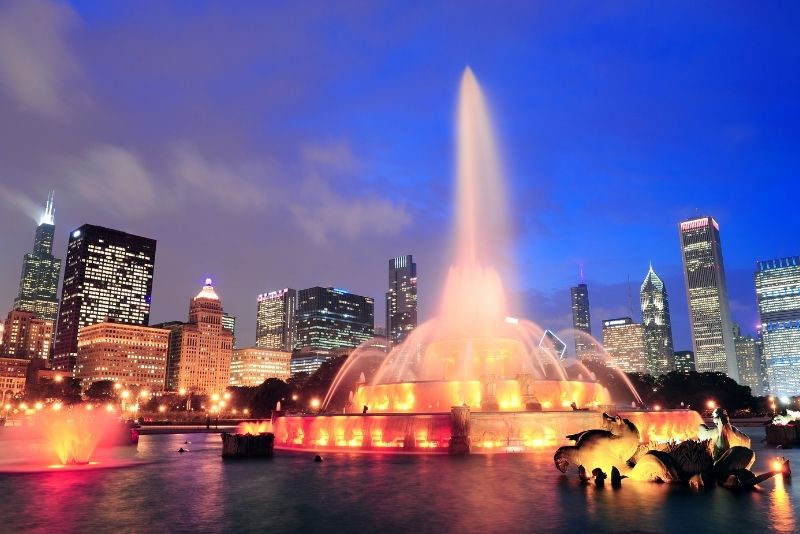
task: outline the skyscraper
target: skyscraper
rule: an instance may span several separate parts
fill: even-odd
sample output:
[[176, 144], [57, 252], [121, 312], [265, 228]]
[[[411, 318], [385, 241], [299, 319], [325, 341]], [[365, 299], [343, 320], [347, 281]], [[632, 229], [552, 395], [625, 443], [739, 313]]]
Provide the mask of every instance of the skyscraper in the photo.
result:
[[236, 337], [236, 326], [237, 320], [235, 316], [226, 312], [225, 314], [224, 312], [221, 319], [222, 327], [230, 332], [233, 336], [233, 346], [235, 349], [237, 340]]
[[740, 383], [741, 385], [750, 387], [753, 395], [759, 395], [763, 394], [761, 386], [761, 379], [759, 371], [760, 365], [760, 359], [759, 348], [756, 339], [753, 337], [742, 333], [739, 325], [734, 323], [734, 337]]
[[256, 344], [257, 348], [273, 349], [291, 351], [295, 348], [295, 317], [297, 305], [297, 293], [295, 289], [286, 288], [278, 291], [273, 291], [259, 295], [257, 299], [257, 321]]
[[317, 287], [298, 291], [297, 324], [296, 348], [307, 347], [315, 349], [353, 348], [370, 339], [374, 333], [374, 302], [372, 298], [354, 294], [342, 289]]
[[730, 311], [729, 306], [718, 223], [711, 217], [701, 217], [680, 222], [680, 232], [685, 281], [696, 367], [698, 372], [712, 371], [725, 373], [738, 382], [738, 372]]
[[147, 325], [149, 320], [156, 246], [155, 240], [107, 228], [86, 224], [70, 233], [54, 353], [53, 365], [56, 369], [73, 371], [77, 353], [79, 329], [85, 326], [106, 321], [137, 325]]
[[188, 323], [172, 328], [167, 366], [167, 389], [171, 391], [185, 390], [199, 393], [222, 394], [230, 383], [231, 362], [233, 353], [233, 334], [221, 325], [224, 311], [211, 279], [206, 279], [203, 288], [190, 302]]
[[634, 322], [630, 317], [619, 318], [603, 321], [603, 346], [618, 368], [626, 372], [647, 373], [647, 362], [644, 343], [644, 334], [642, 325]]
[[[573, 327], [576, 332], [575, 339], [575, 356], [581, 360], [597, 358], [597, 352], [589, 336], [591, 336], [591, 328], [590, 311], [588, 293], [588, 288], [585, 283], [581, 283], [576, 286], [571, 288], [571, 306], [573, 322]], [[588, 336], [582, 336], [579, 332], [587, 334]]]
[[61, 260], [53, 256], [52, 251], [55, 228], [54, 219], [53, 192], [49, 195], [44, 214], [40, 218], [35, 235], [33, 250], [24, 256], [18, 294], [14, 302], [14, 309], [30, 312], [42, 319], [54, 322], [58, 313], [57, 288], [61, 264]]
[[389, 260], [389, 288], [386, 294], [386, 328], [387, 336], [391, 345], [395, 345], [403, 342], [411, 331], [417, 326], [417, 280], [416, 265], [413, 261], [412, 254], [398, 257]]
[[764, 359], [766, 364], [770, 393], [774, 395], [797, 395], [800, 391], [800, 256], [790, 257], [757, 262], [755, 277], [756, 294], [761, 321], [761, 329]]
[[674, 369], [674, 359], [671, 323], [668, 298], [665, 285], [654, 271], [651, 265], [640, 289], [640, 302], [648, 373], [655, 376], [667, 373]]

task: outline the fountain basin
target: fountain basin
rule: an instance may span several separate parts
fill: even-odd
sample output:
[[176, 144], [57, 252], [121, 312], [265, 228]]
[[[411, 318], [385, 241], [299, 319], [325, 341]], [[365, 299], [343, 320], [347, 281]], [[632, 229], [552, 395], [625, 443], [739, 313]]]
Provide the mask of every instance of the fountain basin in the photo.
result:
[[[279, 449], [324, 450], [345, 450], [357, 452], [383, 452], [424, 454], [449, 453], [453, 429], [453, 413], [403, 413], [326, 415], [278, 415], [273, 419], [272, 430], [275, 436], [275, 447]], [[538, 412], [470, 412], [468, 426], [469, 453], [520, 452], [532, 452], [571, 443], [565, 436], [591, 428], [603, 427], [601, 411], [556, 411]], [[698, 425], [703, 421], [697, 412], [685, 410], [666, 410], [662, 411], [619, 411], [619, 415], [632, 420], [641, 430], [643, 442], [665, 439], [686, 439], [696, 437]]]

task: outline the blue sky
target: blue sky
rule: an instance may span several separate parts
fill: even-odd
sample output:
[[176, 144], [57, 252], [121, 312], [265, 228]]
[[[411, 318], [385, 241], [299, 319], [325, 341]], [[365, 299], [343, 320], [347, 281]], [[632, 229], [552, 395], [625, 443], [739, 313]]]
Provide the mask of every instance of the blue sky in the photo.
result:
[[491, 102], [513, 198], [512, 213], [525, 315], [556, 330], [569, 325], [569, 289], [584, 264], [596, 333], [601, 319], [628, 314], [627, 277], [635, 295], [651, 261], [668, 286], [677, 348], [690, 347], [677, 227], [679, 221], [697, 213], [712, 214], [720, 223], [734, 319], [751, 332], [757, 320], [752, 276], [755, 260], [800, 254], [797, 217], [800, 105], [800, 34], [795, 30], [800, 6], [791, 2], [629, 2], [476, 3], [386, 2], [58, 2], [34, 0], [0, 3], [0, 303], [12, 306], [22, 259], [33, 237], [32, 203], [43, 202], [49, 189], [56, 189], [57, 256], [65, 256], [67, 232], [85, 222], [109, 226], [158, 239], [152, 321], [182, 319], [205, 275], [215, 276], [226, 309], [240, 317], [240, 342], [253, 343], [256, 294], [285, 286], [333, 285], [376, 297], [378, 323], [382, 322], [387, 258], [413, 252], [419, 267], [422, 316], [432, 315], [448, 260], [453, 162], [453, 115], [459, 74], [471, 64]]

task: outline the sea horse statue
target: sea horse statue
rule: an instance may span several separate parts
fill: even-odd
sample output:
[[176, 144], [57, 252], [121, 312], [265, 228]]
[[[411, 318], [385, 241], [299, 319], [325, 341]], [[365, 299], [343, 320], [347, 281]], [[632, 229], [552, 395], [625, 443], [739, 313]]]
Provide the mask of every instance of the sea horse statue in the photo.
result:
[[731, 448], [737, 446], [750, 449], [751, 443], [751, 439], [745, 434], [731, 424], [726, 410], [718, 406], [712, 413], [712, 419], [715, 425], [711, 427], [704, 424], [699, 425], [698, 436], [701, 441], [706, 440], [710, 440], [712, 444], [712, 454], [714, 461], [718, 461], [725, 452]]
[[679, 482], [686, 483], [695, 488], [703, 487], [706, 483], [715, 483], [731, 489], [749, 488], [779, 473], [789, 477], [791, 472], [788, 460], [782, 459], [780, 468], [757, 476], [750, 471], [756, 457], [750, 448], [750, 438], [731, 425], [727, 412], [720, 407], [713, 412], [714, 428], [702, 424], [699, 430], [700, 439], [654, 445], [642, 455], [644, 446], [639, 447], [639, 431], [629, 420], [603, 414], [605, 429], [590, 430], [566, 437], [575, 441], [575, 445], [558, 448], [554, 458], [555, 465], [563, 473], [571, 463], [579, 467], [579, 478], [585, 482], [591, 479], [585, 474], [591, 471], [596, 482], [606, 478], [605, 473], [611, 473], [612, 483], [618, 486], [623, 477], [638, 481], [661, 482]]
[[610, 473], [612, 468], [617, 467], [621, 472], [626, 466], [627, 462], [634, 454], [639, 446], [640, 434], [636, 426], [629, 420], [603, 413], [604, 429], [594, 429], [567, 436], [567, 438], [574, 441], [574, 445], [560, 447], [556, 452], [554, 458], [555, 465], [562, 473], [567, 471], [568, 465], [582, 466], [586, 471], [591, 472], [597, 467], [606, 473]]

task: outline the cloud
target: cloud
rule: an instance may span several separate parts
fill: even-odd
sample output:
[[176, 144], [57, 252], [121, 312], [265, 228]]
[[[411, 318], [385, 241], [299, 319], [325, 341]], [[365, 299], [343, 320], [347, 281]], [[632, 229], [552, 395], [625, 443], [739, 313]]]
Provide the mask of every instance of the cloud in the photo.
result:
[[307, 183], [301, 195], [305, 203], [296, 202], [291, 204], [289, 209], [298, 224], [314, 240], [321, 243], [327, 241], [329, 237], [336, 235], [351, 239], [367, 236], [384, 236], [396, 234], [412, 223], [412, 218], [403, 206], [394, 204], [388, 200], [372, 197], [353, 200], [346, 199], [322, 182]]
[[5, 201], [23, 212], [37, 222], [43, 211], [43, 203], [37, 203], [25, 194], [11, 189], [1, 184], [0, 185], [0, 198], [4, 199]]
[[397, 234], [411, 224], [412, 218], [404, 205], [383, 198], [365, 188], [360, 178], [365, 166], [353, 153], [345, 142], [326, 145], [305, 145], [299, 150], [305, 179], [299, 193], [289, 205], [289, 209], [299, 226], [313, 239], [319, 243], [325, 242], [331, 237], [343, 237], [350, 240], [368, 236], [385, 236]]
[[23, 109], [48, 117], [63, 117], [69, 113], [69, 102], [74, 102], [77, 96], [72, 84], [80, 75], [80, 66], [67, 45], [66, 38], [68, 32], [79, 20], [68, 5], [42, 0], [13, 0], [0, 7], [0, 87]]
[[214, 203], [222, 208], [234, 211], [252, 208], [263, 208], [267, 202], [263, 190], [251, 183], [268, 172], [262, 163], [252, 162], [239, 165], [234, 165], [220, 161], [212, 161], [190, 146], [184, 145], [175, 149], [172, 155], [171, 171], [175, 180], [175, 185], [179, 195], [196, 195]]
[[98, 145], [86, 151], [82, 157], [61, 160], [58, 171], [65, 175], [68, 183], [77, 194], [104, 211], [119, 213], [130, 218], [142, 217], [153, 211], [158, 201], [160, 206], [167, 205], [160, 196], [155, 181], [136, 154], [129, 150], [111, 145]]

